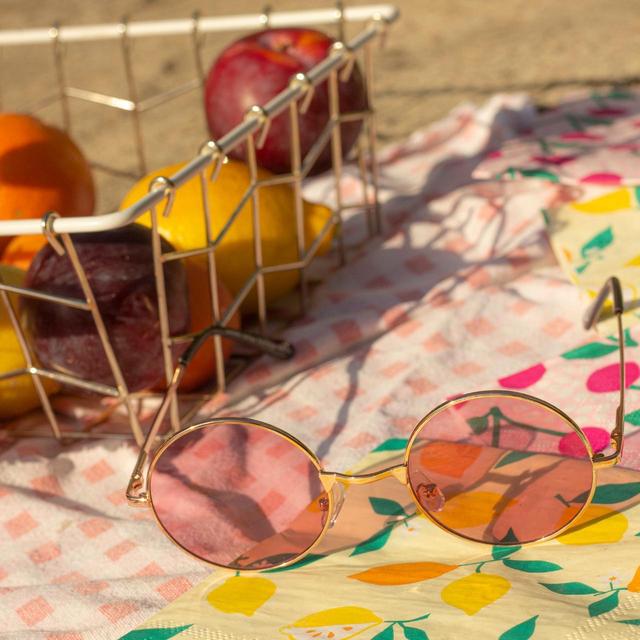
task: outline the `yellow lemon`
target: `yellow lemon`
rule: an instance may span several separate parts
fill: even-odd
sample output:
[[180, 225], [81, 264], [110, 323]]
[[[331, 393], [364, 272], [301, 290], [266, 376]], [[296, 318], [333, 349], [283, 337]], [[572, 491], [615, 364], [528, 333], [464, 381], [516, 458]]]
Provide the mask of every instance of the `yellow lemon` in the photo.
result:
[[[623, 514], [619, 513], [608, 507], [594, 504], [588, 506], [575, 524], [557, 538], [560, 543], [571, 545], [580, 545], [614, 543], [620, 540], [628, 528], [628, 520]], [[572, 506], [567, 508], [577, 511], [578, 507]], [[566, 515], [563, 521], [567, 521]]]
[[355, 637], [382, 622], [381, 618], [368, 609], [354, 606], [346, 606], [316, 612], [302, 618], [293, 624], [280, 628], [280, 632], [286, 636], [288, 640], [347, 640]]
[[[0, 381], [0, 419], [6, 419], [18, 416], [39, 406], [40, 402], [30, 375], [26, 374]], [[0, 374], [4, 374], [14, 370], [23, 369], [27, 366], [5, 305], [0, 301]], [[4, 283], [14, 286], [22, 286], [25, 274], [22, 270], [5, 265], [0, 265], [0, 275]], [[42, 382], [46, 392], [50, 394], [58, 390], [59, 386], [54, 381], [42, 378]], [[18, 308], [17, 296], [11, 296], [14, 309]]]
[[507, 593], [511, 586], [509, 581], [502, 576], [489, 574], [473, 573], [449, 584], [441, 591], [441, 598], [446, 603], [461, 610], [468, 615], [474, 615], [483, 608], [496, 601]]
[[270, 580], [260, 577], [233, 576], [229, 578], [220, 586], [210, 592], [207, 596], [207, 600], [211, 606], [225, 613], [238, 613], [250, 617], [276, 593], [276, 585]]
[[631, 208], [633, 204], [630, 188], [621, 188], [613, 191], [602, 196], [583, 202], [571, 202], [570, 207], [582, 213], [589, 214], [604, 214], [613, 213], [617, 211]]
[[[220, 278], [234, 296], [241, 290], [255, 269], [253, 212], [252, 199], [249, 195], [250, 179], [249, 169], [244, 163], [232, 160], [223, 165], [216, 181], [207, 180], [207, 192], [212, 221], [212, 239], [216, 238], [228, 222], [240, 202], [245, 202], [216, 248], [216, 262]], [[260, 187], [258, 193], [263, 266], [271, 266], [298, 261], [298, 253], [294, 191], [289, 184]], [[161, 215], [161, 207], [158, 208], [158, 223], [161, 235], [178, 250], [188, 250], [206, 247], [207, 241], [200, 180], [196, 177], [177, 189], [170, 215], [166, 218]], [[317, 256], [330, 249], [332, 212], [326, 206], [305, 202], [303, 208], [305, 248], [309, 248], [324, 229], [330, 229], [318, 246]], [[266, 301], [270, 302], [293, 290], [299, 279], [299, 272], [294, 270], [272, 273], [265, 276]], [[140, 180], [127, 194], [121, 204], [121, 209], [130, 206], [146, 194], [152, 179], [159, 176], [171, 176], [184, 165], [171, 165], [153, 172]], [[251, 312], [257, 310], [257, 296], [255, 286], [243, 304], [243, 310]], [[267, 170], [258, 169], [258, 180], [266, 180], [273, 176]], [[145, 214], [137, 221], [147, 226], [151, 225], [150, 214]]]

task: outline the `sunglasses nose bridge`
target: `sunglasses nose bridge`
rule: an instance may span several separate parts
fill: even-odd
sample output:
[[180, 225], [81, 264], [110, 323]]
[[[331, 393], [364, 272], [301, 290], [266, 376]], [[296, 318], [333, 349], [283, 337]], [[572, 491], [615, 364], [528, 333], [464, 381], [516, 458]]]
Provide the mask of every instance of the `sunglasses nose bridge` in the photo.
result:
[[337, 483], [341, 484], [345, 488], [351, 485], [360, 485], [369, 484], [383, 479], [389, 477], [394, 477], [403, 484], [407, 485], [408, 479], [407, 472], [407, 468], [405, 464], [401, 464], [394, 466], [385, 468], [374, 472], [363, 474], [346, 474], [335, 472], [321, 472], [321, 480], [324, 487], [328, 492]]

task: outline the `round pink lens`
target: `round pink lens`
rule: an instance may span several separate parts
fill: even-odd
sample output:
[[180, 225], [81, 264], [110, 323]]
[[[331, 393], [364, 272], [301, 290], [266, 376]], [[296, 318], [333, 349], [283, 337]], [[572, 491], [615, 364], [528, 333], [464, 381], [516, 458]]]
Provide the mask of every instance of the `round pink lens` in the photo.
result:
[[539, 402], [515, 396], [488, 395], [469, 399], [462, 398], [449, 405], [424, 423], [412, 444], [408, 460], [409, 483], [416, 499], [424, 511], [442, 526], [466, 538], [493, 544], [519, 544], [534, 541], [555, 534], [575, 519], [588, 499], [594, 478], [590, 451], [579, 431], [561, 415]]
[[290, 441], [276, 432], [254, 424], [229, 421], [204, 425], [180, 435], [164, 449], [152, 467], [149, 483], [150, 498], [158, 520], [171, 538], [188, 552], [206, 561], [234, 569], [268, 569], [290, 561], [303, 554], [320, 536], [327, 520], [329, 505], [328, 497], [321, 484], [318, 470], [310, 456]]

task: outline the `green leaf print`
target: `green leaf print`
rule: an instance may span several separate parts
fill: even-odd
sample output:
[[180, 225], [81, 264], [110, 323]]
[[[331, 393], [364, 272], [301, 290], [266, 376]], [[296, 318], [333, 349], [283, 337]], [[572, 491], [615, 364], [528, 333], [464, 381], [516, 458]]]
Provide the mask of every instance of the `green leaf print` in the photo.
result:
[[505, 172], [509, 178], [515, 178], [519, 176], [547, 180], [553, 182], [558, 182], [559, 180], [556, 174], [544, 169], [533, 169], [512, 167], [505, 170]]
[[589, 605], [588, 608], [590, 616], [593, 617], [606, 613], [616, 608], [619, 603], [619, 591], [614, 591], [604, 598], [594, 602]]
[[413, 627], [407, 627], [403, 626], [404, 636], [406, 640], [429, 640], [427, 634], [423, 630]]
[[[640, 482], [630, 482], [632, 483], [610, 484], [602, 485], [597, 487], [592, 500], [592, 504], [614, 504], [626, 501], [640, 494]], [[571, 502], [583, 502], [589, 496], [587, 491], [574, 498]]]
[[627, 624], [636, 626], [640, 626], [640, 619], [632, 619], [630, 620], [621, 620], [615, 621], [622, 624]]
[[598, 253], [610, 246], [613, 241], [613, 234], [612, 227], [610, 226], [605, 229], [594, 236], [581, 247], [581, 255], [584, 259], [588, 259], [594, 252]]
[[[502, 539], [498, 540], [503, 543], [514, 543], [519, 542], [519, 540], [516, 535], [512, 528], [510, 527], [504, 537]], [[517, 547], [518, 549], [521, 547]]]
[[498, 461], [494, 468], [495, 469], [514, 463], [527, 458], [535, 454], [531, 452], [511, 451]]
[[392, 624], [384, 629], [379, 633], [370, 640], [394, 640], [394, 625]]
[[626, 415], [625, 416], [625, 422], [627, 422], [635, 426], [640, 426], [640, 410], [636, 410]]
[[537, 615], [516, 625], [505, 632], [499, 637], [499, 640], [528, 640], [534, 635], [537, 620], [539, 616]]
[[566, 118], [572, 128], [577, 131], [583, 131], [588, 125], [609, 125], [613, 122], [612, 119], [603, 117], [590, 116], [579, 114], [567, 114]]
[[562, 354], [562, 358], [570, 360], [577, 359], [593, 359], [602, 357], [618, 350], [618, 344], [613, 344], [593, 342], [581, 346], [566, 352]]
[[543, 573], [561, 570], [563, 568], [555, 563], [544, 561], [529, 561], [515, 560], [507, 558], [508, 559], [503, 560], [503, 564], [508, 567], [517, 570], [530, 573]]
[[193, 625], [189, 624], [184, 626], [169, 628], [158, 628], [134, 630], [121, 637], [120, 640], [167, 640], [181, 633]]
[[376, 447], [373, 452], [400, 451], [404, 450], [406, 447], [409, 439], [403, 438], [392, 438], [385, 441]]
[[515, 553], [522, 548], [519, 546], [492, 546], [492, 556], [494, 560], [499, 560], [507, 557]]
[[309, 554], [297, 562], [287, 566], [281, 567], [265, 570], [261, 573], [274, 573], [294, 570], [302, 567], [317, 561], [325, 557], [325, 555], [321, 554]]
[[633, 94], [627, 89], [623, 88], [612, 88], [609, 92], [599, 96], [603, 99], [622, 100], [629, 100], [633, 98]]
[[404, 516], [408, 515], [405, 511], [404, 507], [396, 501], [384, 498], [370, 497], [369, 501], [375, 513], [388, 516]]
[[467, 422], [472, 431], [477, 435], [484, 433], [488, 427], [488, 416], [481, 416], [479, 417], [474, 417], [467, 419]]
[[355, 547], [350, 556], [353, 556], [375, 551], [385, 546], [389, 538], [393, 528], [392, 526], [388, 526], [378, 532], [366, 540], [360, 543]]
[[539, 583], [543, 586], [550, 590], [550, 591], [564, 595], [591, 595], [596, 594], [599, 592], [591, 586], [578, 582], [569, 582], [567, 583], [558, 583], [554, 584], [544, 583]]
[[638, 342], [634, 340], [632, 336], [629, 328], [628, 328], [624, 330], [624, 345], [628, 347], [634, 347], [638, 346]]

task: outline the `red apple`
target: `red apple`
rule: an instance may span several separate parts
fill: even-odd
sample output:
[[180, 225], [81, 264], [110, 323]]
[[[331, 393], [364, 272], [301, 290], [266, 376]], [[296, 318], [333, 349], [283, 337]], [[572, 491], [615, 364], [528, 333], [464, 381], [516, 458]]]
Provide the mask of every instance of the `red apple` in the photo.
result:
[[[299, 72], [306, 72], [327, 56], [334, 40], [325, 34], [311, 29], [291, 28], [287, 29], [269, 29], [245, 37], [233, 43], [222, 52], [210, 69], [206, 83], [205, 106], [210, 134], [215, 139], [220, 138], [243, 120], [247, 111], [254, 105], [263, 105], [287, 87], [292, 77]], [[287, 109], [273, 120], [263, 147], [257, 151], [257, 164], [276, 173], [290, 172], [290, 117]], [[301, 149], [303, 159], [329, 121], [329, 101], [328, 82], [317, 85], [307, 111], [299, 117]], [[355, 65], [349, 79], [339, 83], [339, 101], [341, 113], [365, 110], [368, 105], [364, 82], [359, 67]], [[342, 155], [346, 155], [355, 143], [362, 126], [361, 120], [341, 125]], [[329, 140], [312, 169], [311, 174], [322, 172], [331, 166], [331, 145]], [[241, 144], [229, 154], [240, 160], [246, 160], [246, 145]]]

